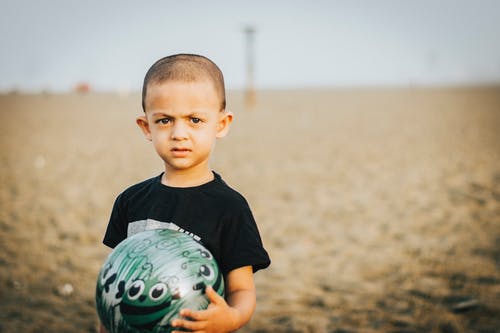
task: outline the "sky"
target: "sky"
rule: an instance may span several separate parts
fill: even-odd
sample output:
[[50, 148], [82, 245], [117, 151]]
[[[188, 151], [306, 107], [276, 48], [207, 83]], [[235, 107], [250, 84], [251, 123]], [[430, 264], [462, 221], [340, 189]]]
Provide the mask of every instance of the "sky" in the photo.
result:
[[254, 37], [255, 81], [257, 88], [297, 88], [343, 86], [402, 85], [443, 85], [500, 84], [500, 0], [330, 0], [247, 0], [196, 1], [124, 0], [0, 0], [0, 91], [69, 91], [81, 82], [88, 82], [94, 90], [139, 90], [145, 73], [154, 61], [166, 55], [177, 53], [196, 53], [205, 55], [217, 63], [224, 73], [228, 89], [242, 89], [246, 82], [246, 60], [245, 27], [252, 26], [256, 31]]

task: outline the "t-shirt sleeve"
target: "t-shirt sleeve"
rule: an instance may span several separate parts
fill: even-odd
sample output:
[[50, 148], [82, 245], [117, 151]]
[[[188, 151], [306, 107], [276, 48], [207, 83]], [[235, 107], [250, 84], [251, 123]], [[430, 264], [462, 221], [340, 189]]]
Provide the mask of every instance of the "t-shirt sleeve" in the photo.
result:
[[107, 228], [104, 237], [103, 242], [107, 247], [113, 248], [117, 245], [123, 240], [127, 237], [127, 232], [124, 221], [123, 197], [120, 194], [115, 201]]
[[246, 201], [240, 212], [225, 222], [224, 226], [225, 230], [222, 250], [223, 258], [223, 263], [221, 269], [225, 274], [237, 268], [248, 266], [252, 266], [254, 273], [261, 269], [267, 268], [270, 264], [270, 259], [268, 254], [263, 245], [258, 228], [255, 221], [252, 213]]

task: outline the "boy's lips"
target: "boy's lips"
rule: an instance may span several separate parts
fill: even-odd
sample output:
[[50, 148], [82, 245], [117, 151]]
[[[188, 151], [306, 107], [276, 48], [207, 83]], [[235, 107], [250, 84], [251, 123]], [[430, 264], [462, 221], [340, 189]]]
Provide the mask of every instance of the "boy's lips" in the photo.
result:
[[172, 153], [174, 157], [184, 157], [191, 152], [191, 150], [187, 148], [179, 147], [175, 147], [171, 149], [171, 153]]

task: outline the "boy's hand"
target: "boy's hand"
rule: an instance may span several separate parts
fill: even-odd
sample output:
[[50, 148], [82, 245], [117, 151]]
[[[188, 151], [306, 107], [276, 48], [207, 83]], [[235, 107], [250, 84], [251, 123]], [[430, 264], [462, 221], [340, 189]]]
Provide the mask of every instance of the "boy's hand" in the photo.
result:
[[[210, 303], [206, 310], [198, 311], [193, 311], [189, 309], [185, 309], [181, 310], [180, 315], [187, 319], [176, 319], [172, 321], [172, 326], [178, 328], [183, 328], [193, 332], [204, 333], [212, 333], [230, 332], [237, 329], [240, 315], [238, 311], [227, 304], [224, 298], [215, 292], [212, 287], [208, 286], [205, 291]], [[179, 331], [174, 331], [171, 333], [183, 333]]]

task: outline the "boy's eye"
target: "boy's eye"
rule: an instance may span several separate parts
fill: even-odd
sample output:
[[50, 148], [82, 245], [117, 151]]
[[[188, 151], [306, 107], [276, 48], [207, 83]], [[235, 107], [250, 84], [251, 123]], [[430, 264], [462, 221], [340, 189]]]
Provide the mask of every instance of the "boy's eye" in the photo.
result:
[[192, 117], [191, 120], [193, 123], [197, 124], [201, 122], [201, 119], [196, 117]]
[[164, 118], [157, 120], [157, 123], [163, 124], [167, 124], [171, 122], [171, 119], [167, 118]]

